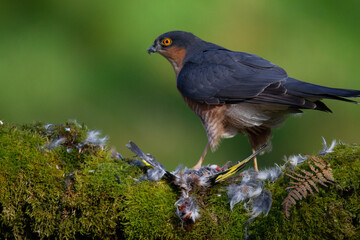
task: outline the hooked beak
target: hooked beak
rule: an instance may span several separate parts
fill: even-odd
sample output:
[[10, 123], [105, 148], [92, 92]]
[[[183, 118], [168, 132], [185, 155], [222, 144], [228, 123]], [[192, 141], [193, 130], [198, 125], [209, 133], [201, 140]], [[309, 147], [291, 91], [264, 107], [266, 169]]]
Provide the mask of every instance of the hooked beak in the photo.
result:
[[154, 46], [150, 46], [147, 50], [148, 54], [151, 55], [152, 53], [156, 53], [157, 52], [157, 48], [153, 45]]

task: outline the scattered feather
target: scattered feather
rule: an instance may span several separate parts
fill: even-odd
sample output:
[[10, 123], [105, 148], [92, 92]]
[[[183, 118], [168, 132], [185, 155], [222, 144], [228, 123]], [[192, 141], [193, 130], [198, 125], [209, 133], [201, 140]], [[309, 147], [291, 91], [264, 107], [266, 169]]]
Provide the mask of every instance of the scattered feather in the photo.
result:
[[80, 136], [82, 137], [83, 132], [78, 129], [83, 127], [74, 120], [71, 120], [64, 125], [47, 124], [43, 126], [44, 131], [48, 136], [50, 143], [42, 147], [51, 150], [61, 146], [68, 148], [65, 150], [70, 154], [75, 148], [80, 154], [84, 150], [91, 149], [95, 147], [102, 149], [105, 144], [108, 137], [100, 137], [100, 132], [96, 131], [87, 131], [87, 136], [85, 141], [80, 142]]
[[227, 191], [229, 199], [230, 199], [230, 206], [231, 210], [233, 210], [234, 205], [238, 203], [246, 200], [249, 196], [248, 195], [249, 189], [250, 187], [253, 191], [253, 187], [251, 187], [244, 185], [239, 185], [233, 184], [228, 187], [228, 191]]
[[47, 149], [51, 150], [56, 148], [60, 146], [65, 143], [67, 139], [65, 137], [62, 137], [58, 138], [54, 140], [47, 145], [43, 146]]
[[245, 228], [245, 240], [247, 237], [247, 228], [254, 218], [258, 216], [263, 212], [266, 216], [271, 209], [272, 197], [271, 193], [263, 188], [265, 180], [269, 180], [272, 182], [277, 181], [282, 174], [282, 169], [277, 165], [276, 167], [269, 169], [257, 172], [252, 169], [242, 172], [242, 180], [240, 184], [232, 184], [228, 187], [227, 192], [228, 196], [230, 200], [230, 207], [232, 211], [234, 206], [234, 205], [241, 202], [244, 202], [244, 206], [249, 212], [250, 217], [246, 223]]
[[146, 176], [149, 181], [157, 181], [162, 180], [160, 179], [164, 176], [165, 172], [163, 169], [159, 168], [152, 168], [147, 170]]
[[256, 179], [264, 181], [266, 180], [270, 180], [272, 182], [276, 182], [282, 174], [282, 170], [281, 169], [277, 164], [276, 167], [259, 171], [257, 173]]
[[124, 160], [123, 156], [118, 152], [117, 153], [116, 149], [113, 149], [111, 154], [111, 158], [115, 159], [119, 159]]
[[121, 184], [121, 182], [120, 177], [116, 174], [114, 175], [117, 180], [117, 183], [120, 184]]
[[307, 157], [300, 154], [296, 155], [293, 155], [289, 157], [289, 160], [288, 160], [291, 166], [289, 167], [292, 169], [298, 165], [302, 163], [307, 160]]
[[248, 239], [247, 230], [247, 229], [249, 225], [253, 220], [255, 218], [261, 214], [264, 213], [265, 216], [267, 216], [271, 208], [272, 201], [272, 197], [271, 193], [267, 190], [263, 190], [260, 194], [246, 205], [251, 205], [246, 209], [250, 210], [249, 216], [250, 215], [251, 216], [247, 221], [245, 225], [245, 239]]
[[250, 211], [250, 216], [254, 218], [258, 216], [262, 213], [264, 213], [265, 216], [267, 216], [271, 208], [272, 201], [272, 197], [271, 193], [267, 190], [264, 190], [254, 198], [253, 199], [250, 203], [251, 213]]
[[54, 132], [55, 126], [54, 124], [46, 124], [45, 126], [44, 124], [44, 129], [47, 134], [52, 134]]
[[91, 130], [93, 131], [88, 131], [87, 136], [87, 137], [84, 143], [86, 144], [90, 144], [102, 146], [105, 145], [108, 138], [107, 136], [101, 138], [100, 136], [99, 138], [100, 133], [99, 131], [95, 131]]
[[332, 153], [333, 151], [333, 150], [337, 144], [336, 140], [333, 140], [330, 146], [331, 147], [327, 147], [327, 143], [324, 137], [322, 137], [323, 141], [323, 149], [317, 154], [320, 156], [327, 155], [325, 154]]
[[77, 120], [73, 119], [69, 119], [69, 121], [68, 122], [73, 124], [77, 126], [78, 128], [82, 128], [82, 125], [77, 122]]
[[234, 206], [234, 205], [240, 202], [244, 202], [244, 206], [249, 212], [250, 217], [247, 221], [245, 227], [245, 240], [247, 237], [247, 228], [254, 218], [258, 216], [263, 212], [266, 216], [270, 210], [272, 201], [272, 197], [270, 192], [263, 189], [264, 185], [262, 181], [267, 180], [272, 180], [276, 181], [282, 173], [281, 169], [278, 167], [276, 168], [257, 172], [253, 170], [250, 170], [243, 172], [243, 177], [242, 181], [240, 185], [232, 184], [228, 187], [227, 192], [228, 196], [230, 200], [230, 207], [232, 211]]

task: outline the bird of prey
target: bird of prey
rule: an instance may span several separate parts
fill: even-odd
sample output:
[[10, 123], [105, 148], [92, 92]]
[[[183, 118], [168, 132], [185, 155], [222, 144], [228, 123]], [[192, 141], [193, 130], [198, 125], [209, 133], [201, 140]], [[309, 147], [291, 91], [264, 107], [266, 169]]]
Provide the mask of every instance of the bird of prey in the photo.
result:
[[[331, 88], [300, 81], [290, 77], [284, 69], [258, 56], [248, 53], [232, 51], [218, 45], [204, 41], [191, 33], [182, 31], [171, 31], [158, 36], [148, 49], [148, 53], [158, 53], [165, 57], [173, 66], [177, 80], [177, 87], [187, 105], [200, 119], [207, 133], [208, 141], [204, 151], [194, 169], [200, 168], [208, 149], [215, 150], [221, 138], [229, 138], [238, 134], [247, 135], [253, 152], [269, 140], [272, 134], [270, 130], [282, 123], [289, 114], [301, 113], [303, 109], [313, 109], [328, 112], [332, 111], [320, 100], [325, 99], [333, 99], [356, 103], [358, 102], [346, 98], [360, 97], [360, 91], [354, 90]], [[256, 157], [254, 158], [254, 167], [257, 171]]]

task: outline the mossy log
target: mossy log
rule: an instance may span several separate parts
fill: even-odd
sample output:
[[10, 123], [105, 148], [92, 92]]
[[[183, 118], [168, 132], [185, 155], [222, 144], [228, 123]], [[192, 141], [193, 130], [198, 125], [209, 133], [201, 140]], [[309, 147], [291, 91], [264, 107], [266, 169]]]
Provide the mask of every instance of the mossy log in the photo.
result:
[[[110, 148], [106, 145], [87, 140], [88, 128], [72, 121], [61, 125], [45, 126], [39, 123], [17, 126], [6, 123], [0, 124], [0, 238], [33, 239], [72, 239], [76, 238], [103, 239], [243, 239], [245, 224], [249, 217], [247, 211], [242, 204], [237, 204], [231, 211], [226, 191], [226, 182], [204, 191], [200, 190], [194, 193], [201, 208], [201, 218], [192, 224], [182, 224], [175, 214], [175, 203], [179, 196], [178, 190], [164, 181], [157, 182], [137, 181], [144, 172], [138, 166], [131, 164], [131, 159], [123, 160], [112, 156]], [[281, 204], [288, 193], [285, 189], [288, 185], [289, 179], [285, 174], [275, 183], [266, 183], [266, 188], [272, 193], [273, 199], [272, 208], [267, 216], [260, 215], [248, 227], [249, 239], [357, 239], [360, 235], [360, 146], [341, 144], [335, 148], [334, 152], [323, 157], [332, 166], [335, 183], [327, 188], [319, 188], [320, 192], [299, 201], [291, 208], [289, 220], [285, 217]]]

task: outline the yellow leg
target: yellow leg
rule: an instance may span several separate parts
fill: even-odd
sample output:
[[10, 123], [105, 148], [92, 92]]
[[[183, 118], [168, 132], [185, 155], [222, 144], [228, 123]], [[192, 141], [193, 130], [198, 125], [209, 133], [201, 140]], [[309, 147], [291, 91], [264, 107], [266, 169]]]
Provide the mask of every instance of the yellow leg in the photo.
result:
[[203, 153], [200, 158], [196, 165], [191, 169], [197, 169], [201, 168], [202, 163], [205, 157], [210, 146], [210, 143], [208, 142], [203, 152]]
[[[256, 155], [253, 159], [254, 159], [254, 167], [255, 171], [258, 171], [257, 159]], [[253, 148], [252, 151], [254, 153], [257, 151]]]

